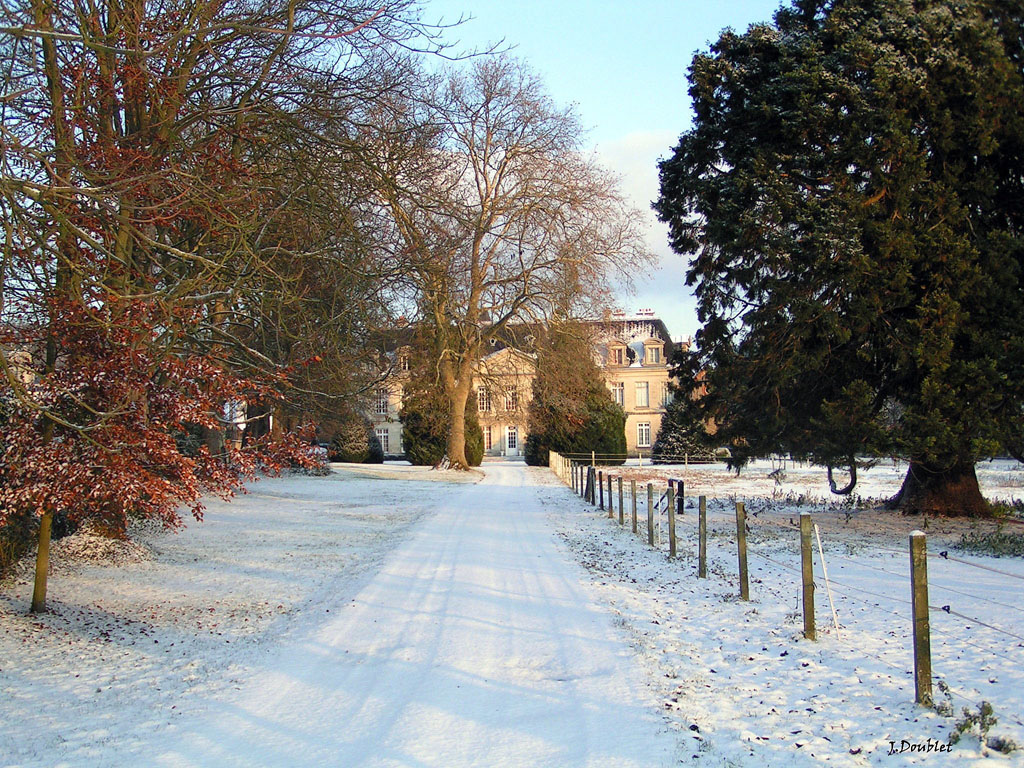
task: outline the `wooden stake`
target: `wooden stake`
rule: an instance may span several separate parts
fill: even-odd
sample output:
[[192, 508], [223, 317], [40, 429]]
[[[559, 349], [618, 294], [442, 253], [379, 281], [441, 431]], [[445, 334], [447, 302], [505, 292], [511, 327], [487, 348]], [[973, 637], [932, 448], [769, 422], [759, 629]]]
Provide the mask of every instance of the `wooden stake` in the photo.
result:
[[604, 501], [604, 488], [603, 471], [598, 471], [598, 479], [600, 502], [599, 508], [603, 510], [605, 508]]
[[636, 481], [634, 478], [631, 482], [632, 512], [632, 533], [636, 534], [638, 529], [637, 516], [637, 486]]
[[699, 551], [698, 578], [707, 578], [707, 513], [706, 496], [702, 495], [699, 498]]
[[623, 485], [622, 477], [617, 477], [618, 503], [618, 521], [620, 526], [624, 525], [624, 508]]
[[924, 532], [916, 530], [910, 534], [910, 546], [912, 593], [913, 637], [915, 676], [916, 702], [924, 706], [932, 706], [932, 673], [930, 647], [930, 624], [928, 594], [926, 536]]
[[669, 485], [667, 491], [667, 505], [668, 525], [669, 547], [669, 558], [676, 558], [676, 538], [675, 534], [676, 524], [676, 515], [675, 496], [673, 487]]
[[747, 560], [745, 506], [743, 502], [736, 502], [736, 516], [739, 574], [740, 586], [740, 600], [749, 600], [749, 590]]
[[821, 542], [820, 532], [816, 523], [813, 527], [818, 546], [819, 555], [828, 599], [833, 619], [834, 628], [836, 633], [837, 639], [840, 637], [840, 630], [837, 613], [835, 607], [830, 585], [826, 560]]
[[812, 520], [809, 512], [801, 512], [800, 520], [801, 563], [802, 581], [802, 602], [804, 622], [804, 638], [811, 640], [816, 640], [815, 623], [814, 595], [813, 553], [812, 544]]
[[652, 483], [647, 483], [647, 489], [648, 503], [647, 507], [648, 527], [648, 540], [649, 546], [654, 546], [654, 488]]

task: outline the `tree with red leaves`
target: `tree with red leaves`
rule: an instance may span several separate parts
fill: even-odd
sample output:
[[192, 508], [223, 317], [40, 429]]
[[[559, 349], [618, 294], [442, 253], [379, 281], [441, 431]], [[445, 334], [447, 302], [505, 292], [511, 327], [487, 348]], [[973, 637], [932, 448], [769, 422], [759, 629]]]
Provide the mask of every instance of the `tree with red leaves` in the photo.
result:
[[[366, 301], [366, 279], [325, 283], [312, 279], [370, 259], [352, 185], [332, 184], [313, 200], [297, 179], [333, 177], [356, 153], [347, 128], [362, 101], [402, 85], [399, 53], [430, 36], [414, 17], [412, 0], [388, 4], [298, 0], [254, 4], [232, 0], [32, 1], [0, 5], [0, 54], [2, 66], [0, 208], [4, 230], [0, 290], [4, 431], [0, 464], [0, 524], [11, 515], [36, 514], [40, 533], [33, 611], [44, 610], [50, 525], [56, 513], [122, 530], [132, 516], [157, 518], [174, 527], [181, 504], [200, 517], [202, 494], [229, 495], [260, 470], [311, 461], [306, 436], [297, 433], [239, 444], [223, 440], [227, 411], [247, 402], [267, 411], [294, 397], [298, 375], [315, 361], [309, 343], [273, 349], [266, 339], [320, 325], [328, 335], [344, 325], [334, 314], [321, 324], [303, 318], [348, 297]], [[323, 227], [295, 225], [312, 208]], [[203, 444], [186, 448], [184, 437], [201, 429]]]

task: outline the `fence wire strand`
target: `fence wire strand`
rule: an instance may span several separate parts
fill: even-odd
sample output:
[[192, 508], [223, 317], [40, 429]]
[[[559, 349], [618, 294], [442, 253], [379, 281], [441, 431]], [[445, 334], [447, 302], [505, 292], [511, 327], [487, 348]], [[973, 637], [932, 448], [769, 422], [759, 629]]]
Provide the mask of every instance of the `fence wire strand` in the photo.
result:
[[[855, 592], [902, 606], [912, 606], [911, 600], [882, 593], [830, 578], [829, 583], [843, 600], [866, 606], [860, 609], [862, 613], [881, 610], [906, 622], [909, 618], [895, 610], [884, 608], [877, 603], [851, 593]], [[969, 638], [953, 636], [945, 630], [932, 626], [931, 633], [939, 640], [935, 650], [953, 652], [959, 644], [969, 646], [985, 654], [1018, 664], [1020, 660], [1003, 651], [980, 644]], [[956, 617], [1018, 641], [1024, 646], [1024, 636], [945, 606], [928, 605], [930, 611]], [[726, 504], [707, 505], [708, 535], [724, 530], [728, 534], [735, 521]], [[948, 551], [926, 553], [928, 558], [945, 560], [1018, 580], [1024, 580], [1024, 576], [950, 555]], [[856, 567], [899, 578], [909, 580], [910, 575], [830, 552], [830, 558]], [[933, 582], [930, 587], [1019, 612], [1024, 612], [1024, 608]], [[874, 660], [906, 676], [912, 672], [854, 644], [851, 640], [836, 637], [837, 642], [863, 656]], [[760, 518], [758, 511], [747, 515], [747, 531], [753, 533], [762, 525], [796, 532], [798, 528], [795, 524]], [[801, 569], [779, 561], [754, 549], [748, 549], [748, 555], [774, 567], [777, 576], [792, 573], [802, 575]], [[654, 508], [659, 531], [663, 519], [667, 517], [667, 491], [660, 494]], [[976, 704], [974, 700], [953, 689], [941, 678], [941, 689], [951, 699], [955, 697], [972, 706]], [[677, 524], [692, 529], [698, 523], [698, 514], [677, 513]], [[906, 556], [906, 551], [884, 546], [874, 546], [875, 551]], [[765, 584], [766, 589], [777, 592], [775, 585]], [[678, 497], [684, 499], [698, 498], [693, 495]], [[637, 493], [637, 501], [642, 503], [642, 494]], [[638, 502], [638, 521], [642, 516]], [[822, 628], [825, 633], [831, 634], [830, 628]], [[713, 522], [721, 525], [712, 530]], [[1019, 716], [1011, 715], [1021, 724]], [[580, 458], [591, 458], [580, 454]]]

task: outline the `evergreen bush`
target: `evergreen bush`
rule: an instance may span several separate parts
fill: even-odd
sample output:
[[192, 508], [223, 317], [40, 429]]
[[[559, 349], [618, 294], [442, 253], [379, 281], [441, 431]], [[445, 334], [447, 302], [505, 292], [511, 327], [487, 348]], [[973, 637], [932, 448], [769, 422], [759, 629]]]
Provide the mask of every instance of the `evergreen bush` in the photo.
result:
[[710, 462], [715, 460], [713, 449], [708, 443], [708, 436], [702, 423], [698, 420], [689, 404], [677, 394], [668, 405], [652, 450], [652, 462], [656, 464], [673, 464], [687, 462]]
[[351, 419], [341, 425], [330, 442], [328, 453], [330, 461], [353, 463], [382, 463], [384, 459], [383, 450], [380, 441], [367, 421], [358, 419]]
[[[449, 423], [447, 402], [442, 392], [436, 387], [417, 387], [411, 386], [406, 388], [406, 396], [403, 402], [400, 416], [403, 427], [403, 442], [406, 452], [406, 459], [415, 466], [437, 466], [446, 458]], [[468, 397], [466, 406], [465, 441], [466, 458], [471, 466], [480, 466], [484, 452], [483, 433], [478, 420], [476, 397]]]

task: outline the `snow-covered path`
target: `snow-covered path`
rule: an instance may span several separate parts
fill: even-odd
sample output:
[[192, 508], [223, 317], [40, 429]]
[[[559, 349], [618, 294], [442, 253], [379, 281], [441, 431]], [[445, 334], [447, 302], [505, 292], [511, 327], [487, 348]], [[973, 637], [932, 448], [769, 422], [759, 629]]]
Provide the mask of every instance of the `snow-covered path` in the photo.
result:
[[580, 582], [581, 571], [557, 545], [539, 497], [564, 498], [564, 489], [530, 483], [539, 473], [516, 464], [492, 464], [481, 484], [449, 487], [437, 513], [424, 520], [388, 558], [381, 571], [349, 601], [266, 659], [266, 665], [227, 700], [212, 702], [202, 717], [186, 721], [145, 749], [149, 758], [164, 766], [334, 765], [339, 766], [654, 766], [672, 764], [677, 742], [645, 695], [643, 677], [633, 654], [616, 637], [611, 615], [591, 601]]

